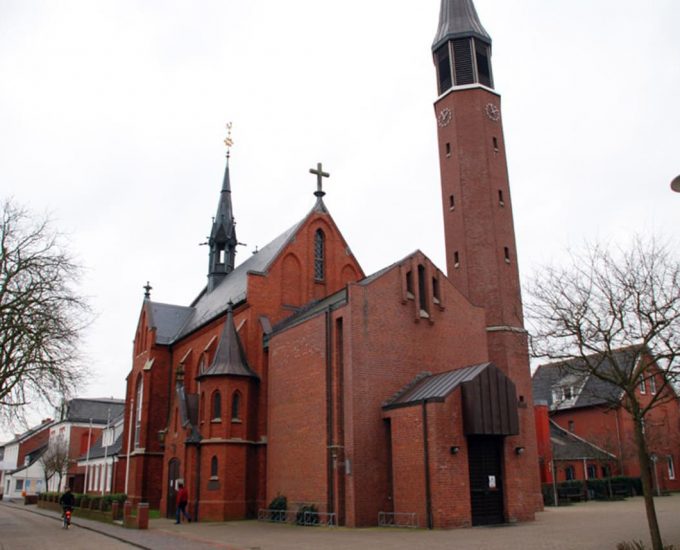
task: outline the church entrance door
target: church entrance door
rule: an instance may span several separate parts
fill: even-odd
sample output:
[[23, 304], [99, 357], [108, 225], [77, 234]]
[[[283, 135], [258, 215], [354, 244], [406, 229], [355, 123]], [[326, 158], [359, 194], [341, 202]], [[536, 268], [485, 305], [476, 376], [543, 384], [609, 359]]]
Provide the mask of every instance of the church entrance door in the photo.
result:
[[471, 501], [472, 526], [504, 523], [504, 507], [502, 469], [501, 463], [503, 438], [498, 436], [468, 436], [468, 449]]
[[168, 486], [167, 509], [167, 518], [174, 518], [176, 513], [176, 504], [177, 480], [180, 479], [180, 461], [176, 457], [170, 460], [168, 467]]

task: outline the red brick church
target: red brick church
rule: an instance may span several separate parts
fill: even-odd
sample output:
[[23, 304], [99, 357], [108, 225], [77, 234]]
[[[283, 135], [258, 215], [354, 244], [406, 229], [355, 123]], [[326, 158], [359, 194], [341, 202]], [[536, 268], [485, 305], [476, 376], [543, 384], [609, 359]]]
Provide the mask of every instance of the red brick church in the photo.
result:
[[315, 204], [299, 222], [238, 265], [228, 160], [209, 240], [207, 284], [189, 306], [153, 302], [147, 289], [134, 339], [133, 366], [127, 378], [126, 417], [116, 486], [134, 501], [145, 501], [172, 515], [177, 482], [182, 479], [190, 494], [190, 512], [201, 521], [252, 517], [278, 495], [286, 496], [290, 510], [309, 504], [347, 526], [376, 525], [380, 514], [413, 514], [419, 526], [441, 528], [530, 520], [541, 506], [527, 342], [524, 326], [499, 94], [494, 89], [491, 67], [491, 39], [480, 22], [471, 0], [443, 0], [433, 50], [438, 88], [434, 109], [438, 134], [447, 265], [446, 275], [418, 250], [370, 276], [366, 276], [333, 219], [323, 197], [321, 164], [314, 171], [318, 179]]

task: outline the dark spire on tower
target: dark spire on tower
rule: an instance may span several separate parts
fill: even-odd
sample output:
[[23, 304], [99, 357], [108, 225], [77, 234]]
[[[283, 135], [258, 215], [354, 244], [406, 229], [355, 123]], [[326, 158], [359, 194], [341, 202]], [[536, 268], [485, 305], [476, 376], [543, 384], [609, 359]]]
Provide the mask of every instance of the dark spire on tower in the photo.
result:
[[233, 302], [228, 302], [227, 317], [212, 363], [201, 376], [215, 376], [230, 375], [258, 377], [250, 367], [247, 361], [238, 333], [234, 324], [233, 313]]
[[[208, 292], [212, 291], [221, 281], [227, 275], [234, 269], [237, 242], [231, 197], [231, 191], [229, 165], [229, 150], [228, 148], [225, 173], [216, 214], [208, 241], [209, 249], [209, 259]], [[229, 148], [231, 144], [231, 124], [228, 124], [229, 136], [225, 142]]]
[[493, 89], [493, 82], [490, 59], [491, 55], [491, 38], [482, 25], [472, 0], [442, 0], [441, 5], [439, 26], [432, 46], [438, 79], [439, 94], [443, 94], [455, 86], [479, 84]]

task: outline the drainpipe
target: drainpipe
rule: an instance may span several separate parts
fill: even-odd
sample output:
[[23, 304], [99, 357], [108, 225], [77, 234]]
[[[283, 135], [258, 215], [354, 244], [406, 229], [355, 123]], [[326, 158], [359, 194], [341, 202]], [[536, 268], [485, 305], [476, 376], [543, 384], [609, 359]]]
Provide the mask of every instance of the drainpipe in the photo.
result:
[[131, 448], [131, 441], [132, 429], [134, 406], [134, 398], [131, 398], [130, 411], [128, 426], [127, 456], [126, 461], [125, 486], [125, 490], [126, 498], [129, 497], [128, 491], [128, 487], [130, 466], [131, 456], [130, 458]]
[[430, 468], [429, 463], [428, 427], [427, 414], [427, 399], [425, 399], [422, 404], [423, 434], [424, 459], [425, 471], [426, 508], [428, 529], [433, 529], [432, 507], [431, 496]]
[[194, 512], [194, 521], [198, 522], [199, 514], [200, 495], [201, 483], [201, 470], [200, 466], [201, 460], [201, 447], [200, 442], [196, 444], [196, 492]]
[[327, 434], [327, 508], [328, 513], [334, 513], [334, 491], [333, 448], [333, 402], [332, 379], [332, 322], [331, 307], [329, 306], [325, 312], [326, 344], [325, 357], [326, 355], [326, 390], [327, 412], [327, 424], [326, 428]]

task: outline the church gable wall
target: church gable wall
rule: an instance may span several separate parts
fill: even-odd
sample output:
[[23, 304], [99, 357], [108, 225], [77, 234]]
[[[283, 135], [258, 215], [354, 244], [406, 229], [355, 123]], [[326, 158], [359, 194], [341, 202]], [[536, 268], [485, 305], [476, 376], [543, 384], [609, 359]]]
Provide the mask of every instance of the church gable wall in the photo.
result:
[[[314, 300], [320, 299], [341, 289], [349, 282], [353, 282], [362, 277], [363, 273], [357, 261], [350, 252], [344, 239], [330, 216], [323, 213], [314, 213], [307, 218], [295, 235], [270, 266], [265, 277], [250, 274], [248, 281], [248, 299], [251, 306], [261, 314], [267, 315], [272, 323], [276, 324], [292, 314], [297, 308]], [[323, 236], [323, 255], [317, 258], [315, 254], [319, 231]]]
[[[350, 332], [345, 339], [352, 345], [345, 355], [351, 362], [346, 378], [346, 420], [352, 427], [353, 437], [347, 440], [347, 453], [354, 463], [354, 474], [349, 482], [354, 485], [356, 525], [374, 525], [387, 493], [387, 452], [383, 444], [382, 403], [424, 371], [436, 373], [487, 361], [483, 310], [473, 306], [439, 273], [439, 305], [433, 300], [431, 280], [437, 275], [436, 269], [422, 254], [418, 253], [367, 285], [350, 285], [351, 318], [346, 329]], [[422, 301], [429, 310], [428, 317], [422, 316], [417, 278], [418, 266], [428, 283], [422, 286], [427, 294]], [[410, 270], [414, 275], [413, 292], [408, 294], [406, 276]]]
[[[158, 432], [166, 428], [169, 405], [167, 394], [171, 360], [170, 348], [155, 345], [155, 331], [147, 329], [145, 323], [141, 323], [133, 349], [137, 352], [134, 356], [132, 369], [127, 378], [124, 428], [122, 438], [122, 448], [115, 476], [115, 491], [125, 492], [126, 465], [128, 449], [129, 430], [132, 430], [131, 439], [131, 457], [128, 484], [128, 495], [133, 502], [148, 501], [153, 506], [158, 506], [161, 496], [161, 488], [157, 482], [162, 468], [161, 454], [162, 450]], [[142, 401], [139, 443], [135, 447], [135, 426], [138, 407], [136, 402], [137, 394], [137, 384], [142, 381]], [[149, 471], [154, 472], [155, 478], [144, 473]], [[143, 343], [137, 342], [140, 337]]]

